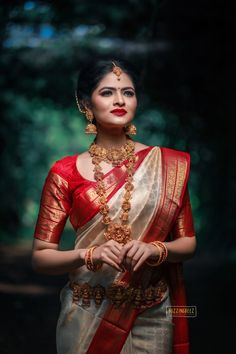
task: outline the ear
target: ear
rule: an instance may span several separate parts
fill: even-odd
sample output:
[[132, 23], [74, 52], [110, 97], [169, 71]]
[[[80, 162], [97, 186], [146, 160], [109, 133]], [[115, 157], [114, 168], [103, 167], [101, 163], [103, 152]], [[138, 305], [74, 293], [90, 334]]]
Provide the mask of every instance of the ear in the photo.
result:
[[91, 111], [92, 107], [90, 101], [86, 100], [82, 100], [81, 103], [84, 109], [90, 109]]

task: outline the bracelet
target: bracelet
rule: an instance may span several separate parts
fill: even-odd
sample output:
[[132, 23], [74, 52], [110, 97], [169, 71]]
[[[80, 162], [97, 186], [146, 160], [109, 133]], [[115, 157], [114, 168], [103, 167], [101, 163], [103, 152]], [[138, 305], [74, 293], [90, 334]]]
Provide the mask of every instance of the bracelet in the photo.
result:
[[93, 263], [92, 255], [95, 248], [99, 247], [98, 246], [94, 246], [88, 249], [87, 250], [85, 256], [85, 264], [88, 270], [95, 272], [101, 268], [102, 266], [102, 262], [100, 262], [96, 264]]
[[164, 262], [166, 259], [168, 255], [168, 250], [166, 246], [163, 242], [157, 241], [156, 242], [162, 249], [161, 257], [160, 262], [160, 264]]
[[159, 241], [155, 241], [150, 243], [161, 250], [157, 261], [146, 261], [146, 265], [147, 264], [150, 266], [157, 266], [164, 262], [166, 259], [168, 255], [168, 250], [166, 246], [163, 242]]

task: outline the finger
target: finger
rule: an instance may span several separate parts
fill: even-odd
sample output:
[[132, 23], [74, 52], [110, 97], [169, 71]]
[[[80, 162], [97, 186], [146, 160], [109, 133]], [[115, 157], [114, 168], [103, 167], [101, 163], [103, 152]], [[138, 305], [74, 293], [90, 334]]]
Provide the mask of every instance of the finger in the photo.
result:
[[133, 269], [137, 263], [144, 253], [144, 250], [140, 249], [139, 249], [133, 256], [131, 259], [131, 264]]
[[140, 244], [136, 244], [138, 243], [132, 245], [134, 246], [129, 250], [124, 259], [125, 259], [128, 264], [133, 268], [135, 264], [136, 264], [138, 260], [144, 252], [144, 250], [142, 246], [140, 249]]
[[113, 245], [120, 251], [123, 249], [123, 244], [119, 243], [116, 241], [115, 240]]
[[119, 261], [118, 263], [118, 258], [117, 257], [113, 255], [109, 255], [108, 257], [107, 255], [107, 259], [108, 259], [115, 263], [119, 266], [120, 266]]
[[120, 262], [124, 261], [123, 260], [126, 256], [126, 255], [133, 246], [133, 243], [130, 242], [125, 245], [123, 247], [120, 253], [119, 258]]
[[109, 248], [116, 249], [120, 252], [123, 247], [123, 245], [119, 243], [118, 242], [113, 240], [108, 240], [110, 241], [107, 241], [104, 245], [105, 248]]
[[108, 241], [107, 240], [106, 245], [113, 246], [111, 247], [115, 246], [117, 249], [121, 250], [123, 248], [123, 244], [120, 243], [112, 239]]
[[136, 254], [138, 252], [144, 253], [143, 252], [141, 247], [140, 249], [140, 245], [136, 244], [135, 243], [131, 249], [130, 248], [126, 255], [127, 258], [133, 259], [133, 258]]
[[113, 245], [111, 249], [112, 253], [113, 253], [119, 258], [121, 252], [121, 248], [119, 248], [114, 245]]
[[119, 253], [117, 254], [115, 254], [113, 250], [107, 249], [106, 249], [102, 252], [102, 256], [103, 260], [108, 259], [109, 259], [114, 262], [119, 266]]
[[146, 260], [148, 256], [145, 252], [139, 259], [135, 266], [134, 265], [133, 271], [137, 271]]
[[127, 271], [131, 271], [132, 267], [130, 262], [125, 259], [121, 264], [120, 266], [122, 267], [123, 265], [124, 269], [126, 269]]
[[123, 272], [124, 270], [123, 268], [119, 266], [116, 262], [111, 259], [107, 257], [107, 258], [104, 259], [104, 263], [105, 263], [114, 268], [120, 272]]

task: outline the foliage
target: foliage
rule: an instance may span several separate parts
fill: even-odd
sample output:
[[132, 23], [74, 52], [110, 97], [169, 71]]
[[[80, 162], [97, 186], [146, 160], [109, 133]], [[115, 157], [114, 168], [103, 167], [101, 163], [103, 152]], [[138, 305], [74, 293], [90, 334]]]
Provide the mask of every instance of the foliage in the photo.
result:
[[[90, 141], [84, 134], [84, 119], [76, 109], [73, 94], [77, 71], [81, 63], [91, 58], [115, 56], [128, 59], [135, 64], [139, 71], [142, 82], [142, 89], [136, 120], [138, 128], [138, 140], [150, 145], [162, 145], [191, 152], [192, 166], [190, 184], [191, 197], [200, 247], [210, 244], [217, 247], [222, 231], [227, 232], [220, 222], [220, 214], [226, 222], [231, 212], [231, 188], [226, 186], [223, 194], [221, 182], [225, 175], [232, 178], [232, 166], [225, 161], [225, 153], [228, 157], [232, 151], [225, 145], [220, 146], [218, 142], [219, 136], [225, 135], [225, 141], [231, 141], [231, 135], [224, 114], [232, 115], [234, 109], [230, 82], [224, 94], [219, 92], [219, 87], [230, 74], [230, 61], [218, 71], [216, 54], [220, 57], [221, 42], [214, 42], [213, 38], [219, 30], [215, 20], [208, 29], [206, 19], [211, 10], [207, 4], [188, 3], [181, 7], [175, 2], [150, 0], [142, 2], [136, 0], [120, 1], [95, 1], [14, 1], [2, 4], [0, 15], [2, 23], [0, 50], [1, 84], [2, 93], [0, 100], [2, 105], [1, 130], [1, 147], [2, 177], [0, 186], [2, 195], [1, 212], [2, 225], [1, 236], [6, 241], [31, 237], [37, 213], [42, 185], [51, 164], [57, 159], [70, 154], [75, 154], [87, 148]], [[216, 130], [216, 119], [220, 120], [221, 135]], [[233, 222], [227, 221], [228, 233], [232, 232]], [[231, 44], [225, 41], [224, 52], [228, 50]], [[226, 208], [222, 213], [222, 200]], [[211, 235], [216, 235], [215, 241]], [[216, 10], [214, 15], [217, 20]]]

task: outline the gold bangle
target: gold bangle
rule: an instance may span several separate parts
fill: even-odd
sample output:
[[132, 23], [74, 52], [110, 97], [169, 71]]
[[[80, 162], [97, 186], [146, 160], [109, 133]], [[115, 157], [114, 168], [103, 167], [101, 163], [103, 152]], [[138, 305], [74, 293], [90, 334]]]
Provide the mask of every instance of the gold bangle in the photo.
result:
[[151, 244], [152, 244], [159, 249], [160, 249], [160, 255], [159, 253], [157, 261], [153, 260], [154, 261], [147, 261], [146, 259], [146, 264], [150, 266], [155, 266], [159, 265], [159, 262], [161, 254], [162, 249], [156, 244], [154, 243], [156, 242], [151, 242]]
[[92, 256], [94, 249], [98, 247], [99, 246], [94, 246], [90, 248], [86, 251], [85, 258], [85, 264], [88, 270], [95, 272], [101, 268], [102, 266], [102, 262], [100, 262], [95, 265], [93, 262]]
[[146, 261], [146, 265], [147, 264], [150, 266], [157, 266], [163, 263], [166, 259], [168, 255], [168, 250], [166, 246], [163, 242], [159, 241], [155, 241], [150, 243], [152, 244], [161, 250], [157, 261]]
[[163, 263], [166, 259], [168, 255], [168, 250], [166, 246], [163, 242], [157, 241], [153, 242], [160, 246], [162, 249], [161, 257], [160, 262], [159, 264]]

